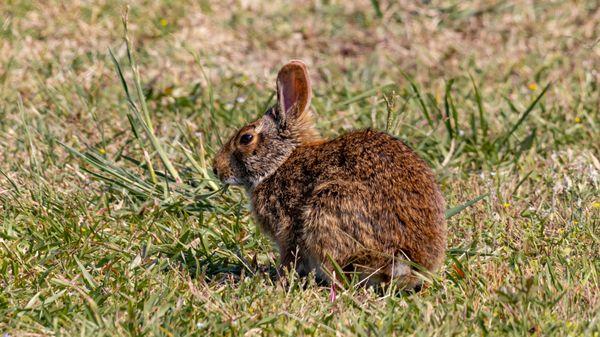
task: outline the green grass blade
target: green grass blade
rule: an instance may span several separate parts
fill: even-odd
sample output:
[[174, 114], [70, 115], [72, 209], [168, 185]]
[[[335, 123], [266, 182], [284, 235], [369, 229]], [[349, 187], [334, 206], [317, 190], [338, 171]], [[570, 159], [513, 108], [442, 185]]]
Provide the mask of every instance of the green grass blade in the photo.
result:
[[484, 140], [484, 143], [487, 138], [488, 136], [488, 124], [485, 115], [482, 100], [482, 98], [477, 85], [474, 79], [470, 73], [469, 77], [471, 81], [474, 92], [476, 102], [479, 116], [479, 122]]
[[412, 77], [411, 77], [407, 74], [403, 72], [402, 73], [405, 78], [409, 83], [410, 86], [417, 98], [417, 100], [420, 106], [421, 106], [421, 110], [428, 123], [430, 127], [434, 128], [434, 124], [426, 104], [423, 98], [420, 90], [417, 84]]
[[481, 195], [463, 204], [446, 210], [445, 214], [445, 218], [448, 219], [461, 212], [465, 209], [473, 205], [481, 200], [485, 198], [490, 194], [487, 193], [482, 195]]
[[377, 17], [382, 18], [383, 16], [383, 14], [381, 10], [380, 5], [378, 0], [370, 0], [371, 2], [371, 4], [377, 16]]
[[[327, 258], [333, 270], [327, 271], [332, 274], [329, 276], [332, 278], [333, 282], [341, 282], [342, 287], [347, 288], [349, 287], [351, 283], [350, 282], [347, 277], [340, 265], [328, 254], [327, 253]], [[333, 277], [335, 274], [335, 280]]]
[[510, 138], [514, 133], [521, 125], [533, 110], [538, 103], [547, 91], [551, 85], [549, 82], [543, 89], [537, 97], [533, 100], [525, 111], [524, 111], [519, 119], [512, 127], [502, 138], [502, 140], [498, 148], [500, 149], [504, 148]]
[[132, 102], [131, 97], [128, 86], [126, 81], [121, 67], [119, 62], [117, 60], [111, 48], [109, 48], [109, 54], [114, 65], [117, 71], [118, 76], [124, 91], [125, 91], [126, 97], [128, 101]]
[[453, 113], [451, 106], [451, 92], [454, 81], [453, 78], [447, 82], [445, 89], [444, 102], [444, 106], [445, 116], [443, 116], [444, 123], [450, 140], [456, 137], [455, 132], [452, 126], [452, 116], [456, 115], [455, 110]]

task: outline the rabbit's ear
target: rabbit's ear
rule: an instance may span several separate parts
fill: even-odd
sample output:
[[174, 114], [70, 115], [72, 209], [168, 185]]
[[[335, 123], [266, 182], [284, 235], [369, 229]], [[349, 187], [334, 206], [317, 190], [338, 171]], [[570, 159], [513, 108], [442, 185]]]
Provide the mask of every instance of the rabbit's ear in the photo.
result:
[[303, 62], [299, 60], [292, 60], [279, 71], [277, 78], [277, 96], [278, 100], [280, 117], [284, 120], [292, 120], [299, 119], [309, 107], [311, 99], [311, 86], [307, 68]]

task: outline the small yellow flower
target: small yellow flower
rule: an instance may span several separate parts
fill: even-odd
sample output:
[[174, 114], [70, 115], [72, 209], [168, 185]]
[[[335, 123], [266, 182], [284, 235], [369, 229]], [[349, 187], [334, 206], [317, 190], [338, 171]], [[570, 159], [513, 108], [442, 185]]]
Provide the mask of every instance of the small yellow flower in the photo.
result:
[[574, 225], [578, 225], [580, 223], [576, 220], [574, 220], [573, 223]]
[[101, 155], [102, 155], [106, 154], [106, 150], [103, 148], [101, 148], [98, 150]]
[[592, 207], [597, 209], [600, 208], [600, 202], [594, 202], [592, 205]]
[[508, 209], [511, 205], [511, 204], [507, 202], [503, 204], [503, 207]]
[[160, 24], [162, 27], [166, 27], [168, 23], [166, 19], [162, 18], [161, 20], [160, 18]]
[[581, 123], [581, 121], [582, 121], [580, 117], [575, 117], [574, 121], [576, 122], [574, 123]]
[[536, 83], [530, 83], [528, 86], [528, 87], [531, 91], [535, 91], [539, 88], [538, 87]]

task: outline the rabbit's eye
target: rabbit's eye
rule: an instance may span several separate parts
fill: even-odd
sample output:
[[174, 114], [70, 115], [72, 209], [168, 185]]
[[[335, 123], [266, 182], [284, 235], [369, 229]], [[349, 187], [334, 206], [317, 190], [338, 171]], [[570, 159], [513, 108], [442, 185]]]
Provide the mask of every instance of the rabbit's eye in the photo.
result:
[[252, 140], [253, 139], [253, 135], [251, 134], [243, 134], [240, 139], [240, 143], [245, 145], [249, 144]]

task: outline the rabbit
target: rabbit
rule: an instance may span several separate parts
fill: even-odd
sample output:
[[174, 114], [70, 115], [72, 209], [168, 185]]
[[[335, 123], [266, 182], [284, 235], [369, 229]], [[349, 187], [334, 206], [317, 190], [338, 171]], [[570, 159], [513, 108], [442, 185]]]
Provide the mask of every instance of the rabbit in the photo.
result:
[[416, 274], [419, 270], [436, 271], [443, 262], [445, 256], [447, 231], [444, 214], [445, 202], [432, 171], [422, 159], [402, 141], [384, 132], [368, 129], [349, 132], [331, 140], [322, 138], [316, 128], [309, 108], [312, 96], [310, 79], [306, 65], [301, 60], [292, 60], [279, 70], [276, 83], [277, 103], [260, 118], [241, 128], [223, 146], [214, 158], [213, 172], [224, 184], [242, 185], [250, 197], [252, 213], [262, 232], [267, 234], [277, 245], [280, 253], [280, 269], [293, 268], [302, 276], [314, 271], [319, 280], [330, 283], [337, 267], [341, 267], [344, 273], [358, 273], [360, 279], [372, 284], [387, 284], [394, 279], [403, 289], [420, 289], [423, 279]]

